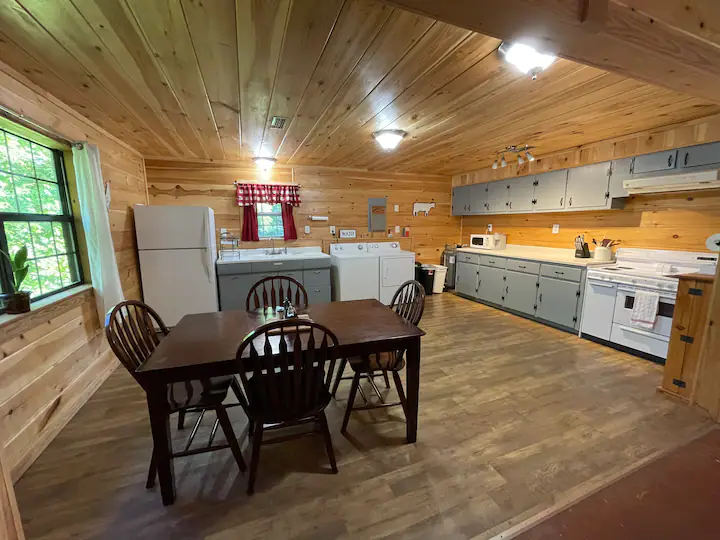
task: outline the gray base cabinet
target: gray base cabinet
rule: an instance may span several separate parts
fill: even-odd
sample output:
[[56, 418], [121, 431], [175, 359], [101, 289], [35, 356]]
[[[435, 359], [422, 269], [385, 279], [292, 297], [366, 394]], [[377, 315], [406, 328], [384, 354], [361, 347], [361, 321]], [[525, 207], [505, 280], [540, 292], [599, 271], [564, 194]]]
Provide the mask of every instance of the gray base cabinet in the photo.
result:
[[219, 298], [221, 311], [234, 310], [245, 310], [247, 297], [252, 287], [263, 278], [282, 275], [292, 277], [304, 286], [308, 295], [308, 304], [331, 302], [330, 257], [301, 260], [282, 260], [266, 262], [242, 262], [222, 264], [217, 265]]
[[549, 321], [559, 325], [573, 328], [577, 326], [577, 320], [578, 306], [580, 299], [580, 283], [542, 276], [539, 280], [536, 317]]
[[479, 265], [478, 298], [486, 302], [497, 304], [502, 304], [505, 291], [504, 282], [505, 272], [504, 268], [499, 268]]
[[504, 307], [530, 315], [535, 315], [536, 298], [538, 285], [538, 276], [530, 274], [523, 273], [507, 270], [505, 278], [505, 284]]
[[478, 289], [478, 265], [473, 263], [458, 261], [456, 265], [456, 276], [455, 291], [460, 294], [474, 298], [477, 297]]

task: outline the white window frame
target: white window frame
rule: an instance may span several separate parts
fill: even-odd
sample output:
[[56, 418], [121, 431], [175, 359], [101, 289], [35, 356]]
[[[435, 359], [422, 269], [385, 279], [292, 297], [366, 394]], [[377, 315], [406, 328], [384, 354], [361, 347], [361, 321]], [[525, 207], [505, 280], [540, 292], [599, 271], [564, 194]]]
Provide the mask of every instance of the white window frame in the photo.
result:
[[[282, 230], [284, 230], [284, 225], [282, 215], [282, 208], [281, 203], [276, 203], [271, 206], [277, 206], [278, 210], [271, 212], [260, 212], [260, 204], [270, 204], [272, 203], [256, 203], [256, 212], [258, 220], [258, 235], [259, 239], [283, 239], [284, 237]], [[262, 229], [260, 225], [260, 218], [264, 216], [278, 217], [280, 222], [281, 230], [281, 234], [278, 236], [267, 236], [262, 234]]]

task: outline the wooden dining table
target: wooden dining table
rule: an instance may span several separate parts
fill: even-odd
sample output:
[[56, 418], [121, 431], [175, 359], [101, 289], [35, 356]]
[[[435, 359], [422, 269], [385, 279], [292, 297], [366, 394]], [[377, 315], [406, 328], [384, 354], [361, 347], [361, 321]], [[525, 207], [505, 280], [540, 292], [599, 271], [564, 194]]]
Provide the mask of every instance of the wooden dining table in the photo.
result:
[[[159, 481], [163, 503], [168, 506], [175, 501], [176, 495], [171, 442], [167, 385], [176, 382], [235, 374], [242, 368], [235, 356], [245, 336], [266, 323], [277, 320], [281, 317], [274, 309], [250, 311], [225, 311], [184, 316], [135, 373], [146, 391]], [[389, 308], [376, 300], [359, 300], [309, 305], [298, 312], [307, 314], [311, 320], [329, 328], [338, 338], [338, 356], [344, 358], [400, 350], [406, 350], [406, 391], [407, 395], [406, 430], [407, 442], [414, 443], [417, 439], [419, 392], [420, 342], [424, 332], [402, 318]]]

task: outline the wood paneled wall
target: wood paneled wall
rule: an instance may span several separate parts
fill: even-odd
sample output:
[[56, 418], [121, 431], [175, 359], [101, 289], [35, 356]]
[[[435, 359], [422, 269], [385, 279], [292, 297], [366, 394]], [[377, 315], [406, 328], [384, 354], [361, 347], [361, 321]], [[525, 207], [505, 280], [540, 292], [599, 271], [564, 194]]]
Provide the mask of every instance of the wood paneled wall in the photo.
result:
[[[146, 167], [150, 204], [189, 205], [209, 205], [215, 212], [217, 230], [224, 227], [240, 238], [243, 210], [236, 205], [234, 181], [301, 184], [302, 205], [294, 211], [299, 240], [287, 244], [299, 246], [320, 245], [326, 250], [332, 239], [328, 226], [335, 225], [339, 229], [357, 229], [358, 241], [369, 238], [387, 239], [387, 233], [374, 233], [371, 237], [367, 231], [367, 201], [369, 197], [387, 197], [387, 226], [394, 229], [396, 225], [410, 228], [410, 238], [401, 240], [403, 248], [415, 250], [418, 260], [426, 262], [438, 262], [445, 242], [456, 242], [459, 236], [459, 220], [450, 216], [450, 189], [451, 181], [450, 177], [411, 174], [370, 172], [341, 169], [300, 167], [296, 168], [276, 168], [266, 175], [257, 171], [254, 165], [241, 162], [203, 162], [168, 160], [146, 160]], [[427, 216], [412, 216], [412, 202], [435, 202], [437, 207]], [[327, 222], [309, 221], [309, 215], [329, 216]], [[264, 247], [267, 243], [244, 242], [242, 248]], [[304, 233], [305, 224], [312, 226], [309, 234]], [[399, 211], [394, 213], [394, 205], [399, 205]]]
[[[99, 324], [92, 289], [87, 289], [25, 315], [0, 317], [0, 429], [4, 463], [10, 470], [14, 481], [20, 476], [94, 392], [118, 364], [107, 344]], [[140, 155], [31, 83], [20, 74], [0, 62], [0, 104], [38, 125], [48, 127], [69, 140], [90, 141], [100, 148], [103, 178], [111, 184], [112, 198], [110, 216], [113, 238], [122, 284], [127, 298], [141, 298], [131, 205], [147, 202], [143, 160]]]
[[[694, 192], [631, 196], [624, 209], [598, 212], [547, 213], [464, 217], [462, 222], [463, 242], [468, 242], [470, 233], [484, 233], [488, 223], [493, 224], [493, 231], [507, 233], [509, 243], [572, 248], [574, 237], [583, 232], [587, 239], [607, 237], [621, 240], [620, 246], [654, 249], [705, 251], [705, 240], [709, 235], [720, 231], [720, 190]], [[519, 167], [508, 157], [508, 167], [495, 169], [486, 168], [466, 173], [462, 182], [459, 176], [454, 177], [454, 184], [487, 182], [501, 179], [517, 177], [649, 153], [666, 149], [720, 140], [720, 114], [702, 119], [607, 140], [539, 158]], [[560, 234], [552, 234], [552, 224], [560, 224]]]

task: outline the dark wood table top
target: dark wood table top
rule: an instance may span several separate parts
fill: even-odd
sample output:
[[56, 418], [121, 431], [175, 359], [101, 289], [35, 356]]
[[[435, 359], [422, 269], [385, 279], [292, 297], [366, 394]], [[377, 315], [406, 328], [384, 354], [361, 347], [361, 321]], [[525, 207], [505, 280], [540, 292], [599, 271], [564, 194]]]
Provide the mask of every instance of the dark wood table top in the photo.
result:
[[[186, 315], [161, 342], [149, 359], [138, 368], [137, 373], [139, 377], [173, 373], [180, 381], [184, 371], [189, 377], [193, 369], [213, 364], [234, 362], [238, 348], [248, 334], [264, 324], [279, 319], [273, 310], [260, 310], [251, 312], [239, 311], [224, 311], [212, 313]], [[392, 310], [375, 299], [309, 305], [302, 313], [307, 313], [313, 321], [329, 328], [337, 336], [340, 346], [340, 353], [344, 356], [350, 356], [364, 352], [390, 350], [394, 344], [403, 349], [404, 342], [421, 337], [426, 333], [404, 320]]]

